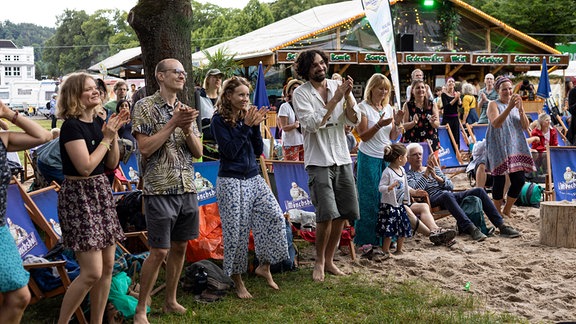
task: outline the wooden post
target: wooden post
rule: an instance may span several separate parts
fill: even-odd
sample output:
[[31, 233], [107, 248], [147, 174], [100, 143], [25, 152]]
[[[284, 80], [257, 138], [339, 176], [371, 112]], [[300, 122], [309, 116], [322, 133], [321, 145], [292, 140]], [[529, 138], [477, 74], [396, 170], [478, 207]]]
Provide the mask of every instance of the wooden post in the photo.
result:
[[576, 248], [576, 203], [563, 201], [562, 202], [552, 201], [541, 202], [540, 211], [540, 240], [541, 244], [549, 246], [561, 247]]

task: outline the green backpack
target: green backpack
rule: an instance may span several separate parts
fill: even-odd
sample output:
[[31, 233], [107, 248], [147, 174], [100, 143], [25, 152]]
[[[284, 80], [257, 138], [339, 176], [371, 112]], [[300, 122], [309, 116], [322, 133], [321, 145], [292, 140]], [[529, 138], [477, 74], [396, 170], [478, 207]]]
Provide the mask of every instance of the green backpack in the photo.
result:
[[469, 218], [474, 224], [474, 225], [480, 229], [483, 234], [488, 235], [493, 231], [493, 227], [492, 229], [487, 228], [485, 221], [483, 209], [482, 202], [480, 198], [475, 196], [467, 196], [461, 201], [460, 205], [462, 209]]
[[538, 184], [531, 182], [526, 182], [522, 188], [519, 196], [515, 203], [518, 206], [529, 206], [539, 208], [542, 200], [544, 189]]

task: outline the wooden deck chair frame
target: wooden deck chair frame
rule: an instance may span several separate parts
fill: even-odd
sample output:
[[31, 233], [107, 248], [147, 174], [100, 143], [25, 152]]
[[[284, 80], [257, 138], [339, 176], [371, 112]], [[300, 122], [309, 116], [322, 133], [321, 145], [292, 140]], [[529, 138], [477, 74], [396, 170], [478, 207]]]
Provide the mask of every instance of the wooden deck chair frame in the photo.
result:
[[[473, 144], [485, 138], [487, 130], [488, 126], [488, 124], [467, 124], [467, 128], [471, 136]], [[486, 131], [483, 132], [483, 135], [481, 139], [478, 139], [480, 132], [479, 134], [478, 132], [481, 128], [486, 130]], [[476, 129], [477, 131], [474, 130]]]
[[[51, 217], [45, 212], [51, 212], [44, 208], [44, 213], [41, 205], [39, 206], [34, 199], [51, 192], [58, 193], [61, 187], [54, 181], [50, 186], [31, 192], [27, 192], [24, 187], [20, 184], [19, 185], [20, 192], [24, 201], [26, 209], [28, 210], [34, 223], [47, 234], [47, 238], [49, 249], [56, 245], [60, 238], [57, 233], [53, 230], [52, 226], [47, 217]], [[150, 248], [146, 231], [137, 231], [135, 232], [126, 232], [124, 233], [127, 239], [132, 238], [140, 240], [149, 251]], [[122, 244], [118, 242], [117, 244], [120, 249], [126, 253], [132, 253]], [[154, 290], [152, 294], [156, 294], [160, 290], [166, 286], [163, 284]]]
[[[271, 165], [273, 163], [277, 163], [298, 164], [302, 164], [305, 162], [301, 161], [283, 161], [267, 160], [265, 159], [261, 156], [259, 159], [262, 172], [264, 178], [269, 187], [272, 188], [272, 187], [269, 176], [268, 175], [268, 170], [267, 165]], [[356, 260], [356, 255], [355, 246], [353, 240], [353, 238], [351, 238], [349, 245], [350, 250], [350, 254], [352, 261]], [[350, 224], [345, 225], [350, 227]], [[288, 221], [290, 221], [289, 218]]]
[[564, 124], [564, 121], [563, 121], [561, 116], [557, 115], [555, 115], [555, 117], [558, 122], [558, 124], [557, 124], [560, 129], [558, 133], [563, 134], [561, 135], [566, 135], [568, 131], [568, 127]]
[[[31, 293], [31, 305], [36, 303], [43, 299], [45, 299], [60, 295], [65, 293], [70, 285], [71, 281], [65, 267], [67, 261], [53, 261], [48, 263], [28, 264], [24, 265], [24, 268], [29, 271], [32, 269], [46, 268], [46, 267], [50, 268], [55, 267], [59, 274], [63, 285], [50, 291], [42, 291], [31, 275], [28, 285]], [[44, 227], [34, 222], [34, 217], [29, 213], [30, 218], [41, 230], [45, 232], [46, 236], [50, 238], [49, 242], [53, 242], [57, 241], [58, 236], [50, 226]], [[23, 187], [16, 177], [12, 178], [11, 185], [16, 185], [20, 193], [20, 198], [22, 198], [22, 202], [25, 206], [25, 198], [22, 194]], [[76, 317], [79, 323], [88, 323], [80, 306], [75, 312]], [[53, 246], [49, 243], [46, 247], [50, 250]]]
[[[450, 166], [442, 165], [440, 161], [440, 166], [442, 170], [445, 174], [451, 174], [451, 177], [464, 172], [466, 168], [467, 164], [464, 163], [460, 152], [457, 148], [456, 142], [449, 126], [447, 125], [441, 125], [438, 130], [445, 129], [450, 139], [450, 143], [451, 147], [455, 154], [456, 159], [459, 165]], [[439, 136], [441, 141], [442, 136]], [[442, 141], [441, 144], [442, 147]]]
[[426, 192], [426, 195], [422, 197], [415, 197], [411, 196], [411, 198], [412, 202], [425, 203], [427, 203], [434, 218], [434, 220], [438, 220], [445, 217], [450, 216], [451, 214], [448, 210], [444, 209], [442, 209], [439, 207], [432, 207], [431, 204], [430, 199], [428, 194]]

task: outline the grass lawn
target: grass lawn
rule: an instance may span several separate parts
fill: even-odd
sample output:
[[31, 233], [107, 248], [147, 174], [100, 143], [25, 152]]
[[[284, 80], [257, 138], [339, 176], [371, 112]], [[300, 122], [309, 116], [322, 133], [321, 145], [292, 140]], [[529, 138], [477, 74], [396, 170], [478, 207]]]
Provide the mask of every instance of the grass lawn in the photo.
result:
[[[281, 288], [279, 292], [269, 288], [263, 279], [253, 275], [245, 276], [246, 286], [255, 298], [243, 301], [230, 292], [223, 300], [209, 304], [196, 303], [192, 294], [179, 290], [179, 302], [190, 310], [184, 315], [165, 315], [160, 312], [164, 296], [163, 292], [153, 298], [153, 305], [149, 320], [153, 323], [341, 323], [520, 323], [527, 321], [509, 314], [497, 314], [485, 311], [481, 300], [463, 291], [446, 293], [430, 284], [420, 281], [410, 281], [398, 282], [394, 278], [373, 276], [358, 273], [343, 277], [328, 276], [325, 283], [314, 283], [311, 278], [311, 268], [307, 267], [296, 271], [274, 275], [275, 280]], [[62, 297], [42, 301], [29, 307], [22, 322], [27, 323], [51, 323], [56, 322]], [[159, 281], [164, 277], [162, 272], [159, 277]]]

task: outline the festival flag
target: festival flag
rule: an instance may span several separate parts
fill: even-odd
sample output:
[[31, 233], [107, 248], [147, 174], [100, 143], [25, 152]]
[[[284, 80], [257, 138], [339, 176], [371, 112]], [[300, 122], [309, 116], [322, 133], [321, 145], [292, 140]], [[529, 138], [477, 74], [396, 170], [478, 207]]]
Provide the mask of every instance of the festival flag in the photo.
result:
[[361, 0], [365, 10], [365, 14], [386, 55], [386, 59], [389, 67], [394, 89], [396, 105], [399, 108], [401, 104], [400, 97], [400, 86], [398, 73], [398, 69], [394, 37], [393, 23], [391, 15], [390, 5], [388, 0]]
[[267, 93], [266, 89], [265, 80], [265, 76], [263, 71], [262, 62], [260, 61], [259, 63], [257, 81], [253, 99], [253, 104], [259, 109], [263, 107], [269, 108], [270, 104]]

